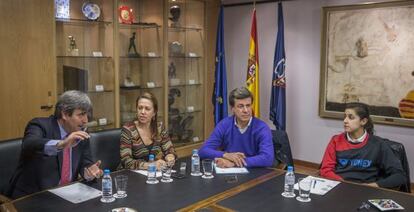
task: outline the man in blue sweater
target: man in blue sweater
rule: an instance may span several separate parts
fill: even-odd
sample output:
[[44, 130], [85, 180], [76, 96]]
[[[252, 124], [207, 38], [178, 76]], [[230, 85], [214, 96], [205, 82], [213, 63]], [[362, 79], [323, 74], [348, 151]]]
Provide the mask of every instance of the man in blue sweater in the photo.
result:
[[205, 142], [199, 151], [200, 158], [204, 158], [215, 159], [217, 166], [226, 168], [231, 167], [267, 167], [272, 166], [274, 159], [274, 151], [271, 132], [267, 124], [259, 119], [252, 116], [252, 108], [253, 96], [247, 88], [243, 87], [232, 90], [229, 96], [229, 102], [234, 115], [223, 119], [218, 124], [210, 136]]

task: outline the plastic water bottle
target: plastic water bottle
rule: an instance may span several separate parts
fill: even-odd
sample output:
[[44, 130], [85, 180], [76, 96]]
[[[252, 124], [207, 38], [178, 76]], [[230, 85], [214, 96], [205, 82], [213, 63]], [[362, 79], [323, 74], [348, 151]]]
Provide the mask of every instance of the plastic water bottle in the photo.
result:
[[101, 202], [108, 203], [115, 201], [115, 199], [112, 195], [112, 179], [110, 175], [110, 172], [107, 168], [106, 170], [105, 168], [104, 173], [102, 180], [102, 193]]
[[291, 198], [295, 197], [294, 189], [295, 179], [295, 175], [292, 166], [288, 166], [288, 169], [285, 175], [284, 191], [282, 194], [282, 196], [286, 197]]
[[159, 183], [158, 179], [156, 177], [156, 165], [154, 159], [154, 155], [150, 154], [152, 155], [149, 155], [149, 162], [147, 170], [147, 179], [146, 183], [149, 184], [155, 184]]
[[200, 171], [200, 158], [198, 154], [198, 150], [196, 149], [194, 149], [193, 152], [191, 159], [191, 175], [194, 176], [200, 176], [203, 174]]

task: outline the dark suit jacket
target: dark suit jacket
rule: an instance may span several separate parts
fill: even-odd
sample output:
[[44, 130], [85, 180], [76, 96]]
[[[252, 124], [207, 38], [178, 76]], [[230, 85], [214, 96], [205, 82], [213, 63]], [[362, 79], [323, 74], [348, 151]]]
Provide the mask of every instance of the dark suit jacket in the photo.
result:
[[[10, 182], [9, 196], [15, 198], [57, 186], [59, 183], [61, 172], [61, 168], [63, 157], [62, 150], [55, 156], [49, 156], [44, 154], [44, 146], [49, 140], [56, 139], [61, 139], [60, 131], [57, 120], [53, 115], [47, 118], [36, 118], [30, 121], [26, 127], [22, 144], [22, 149], [18, 166]], [[76, 180], [79, 174], [83, 174], [84, 167], [87, 167], [92, 164], [91, 154], [89, 144], [89, 140], [82, 141], [76, 146], [72, 148], [72, 179]]]

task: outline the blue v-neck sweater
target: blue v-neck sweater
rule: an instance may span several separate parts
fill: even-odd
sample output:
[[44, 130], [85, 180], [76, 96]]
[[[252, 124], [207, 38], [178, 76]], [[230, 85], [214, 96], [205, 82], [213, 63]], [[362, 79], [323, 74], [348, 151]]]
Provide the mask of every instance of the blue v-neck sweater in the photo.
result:
[[223, 153], [240, 152], [245, 153], [246, 159], [247, 167], [267, 167], [272, 166], [274, 159], [274, 151], [271, 132], [266, 123], [259, 119], [253, 117], [250, 125], [243, 135], [235, 124], [234, 116], [230, 116], [219, 122], [210, 136], [205, 142], [199, 151], [200, 158], [209, 158], [211, 159], [223, 157]]

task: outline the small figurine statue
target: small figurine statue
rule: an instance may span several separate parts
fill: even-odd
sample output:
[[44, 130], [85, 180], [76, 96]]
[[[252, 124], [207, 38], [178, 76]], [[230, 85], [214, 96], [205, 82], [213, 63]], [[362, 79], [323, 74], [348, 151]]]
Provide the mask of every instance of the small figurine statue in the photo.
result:
[[[135, 41], [136, 33], [137, 32], [133, 32], [132, 34], [132, 38], [131, 36], [128, 50], [128, 55], [131, 57], [138, 57], [140, 56], [136, 49]], [[131, 49], [133, 49], [133, 53], [130, 53]]]
[[69, 42], [69, 46], [68, 51], [71, 56], [78, 56], [79, 54], [79, 50], [77, 48], [76, 41], [74, 37], [75, 36], [70, 35], [68, 36]]
[[130, 77], [126, 77], [124, 80], [124, 86], [127, 87], [131, 87], [135, 86], [135, 84]]
[[168, 67], [168, 77], [169, 79], [173, 79], [176, 78], [176, 68], [174, 63], [172, 62], [171, 62]]
[[70, 42], [69, 47], [70, 50], [72, 50], [76, 49], [76, 42], [74, 36], [69, 35], [68, 38]]
[[172, 21], [171, 26], [172, 27], [179, 27], [179, 20], [181, 11], [179, 6], [177, 5], [175, 5], [170, 8], [170, 14], [173, 16], [168, 19]]

